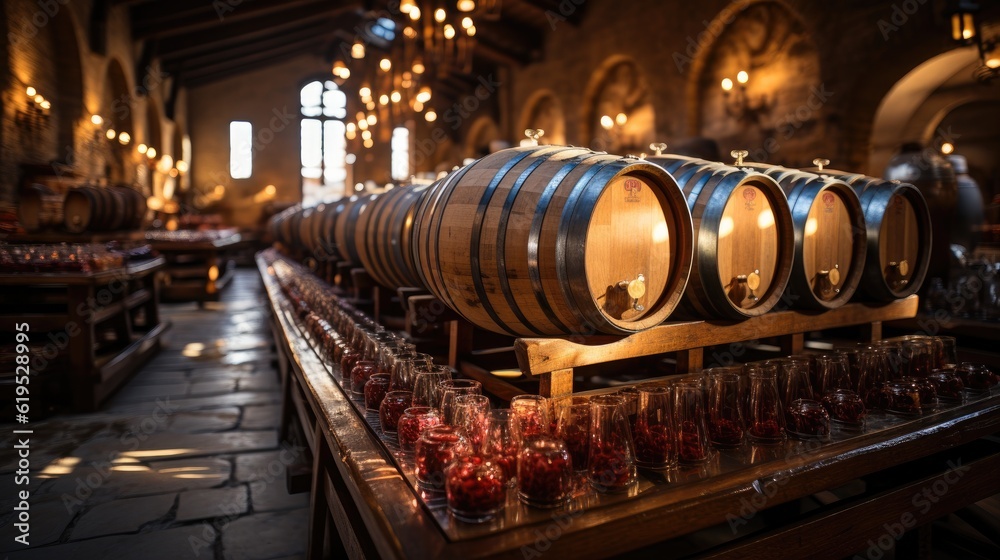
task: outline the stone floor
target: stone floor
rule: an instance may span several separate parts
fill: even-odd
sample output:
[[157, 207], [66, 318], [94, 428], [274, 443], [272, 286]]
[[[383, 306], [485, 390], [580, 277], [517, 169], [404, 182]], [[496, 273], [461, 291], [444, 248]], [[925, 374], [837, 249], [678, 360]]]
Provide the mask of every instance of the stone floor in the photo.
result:
[[[5, 451], [0, 459], [0, 557], [11, 560], [30, 559], [258, 559], [299, 558], [305, 548], [308, 494], [287, 494], [284, 469], [303, 452], [278, 443], [280, 384], [275, 366], [262, 291], [255, 269], [240, 270], [219, 301], [199, 309], [193, 304], [162, 305], [162, 314], [173, 323], [165, 349], [132, 378], [97, 414], [61, 415], [31, 425], [30, 548], [14, 543], [14, 456]], [[10, 430], [3, 430], [2, 449], [12, 449]]]

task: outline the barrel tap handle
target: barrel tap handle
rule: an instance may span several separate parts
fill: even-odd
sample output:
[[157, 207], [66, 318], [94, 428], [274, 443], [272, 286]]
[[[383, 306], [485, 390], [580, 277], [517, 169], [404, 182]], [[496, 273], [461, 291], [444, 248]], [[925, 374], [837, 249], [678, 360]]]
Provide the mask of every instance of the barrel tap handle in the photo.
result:
[[833, 290], [834, 293], [839, 294], [841, 290], [837, 286], [840, 282], [839, 264], [835, 264], [832, 269], [818, 271], [817, 275], [819, 279], [826, 281]]
[[655, 156], [661, 156], [663, 151], [667, 150], [668, 144], [661, 142], [656, 142], [649, 144], [649, 148], [653, 151]]
[[745, 283], [749, 291], [748, 298], [755, 302], [759, 301], [759, 298], [755, 295], [754, 291], [760, 287], [760, 273], [759, 269], [755, 269], [752, 273], [745, 275], [740, 275], [736, 276], [737, 283]]
[[812, 162], [818, 169], [819, 171], [823, 171], [824, 167], [830, 165], [830, 160], [823, 158], [813, 158]]
[[534, 146], [538, 146], [538, 139], [544, 136], [544, 129], [533, 129], [529, 128], [524, 131], [525, 136], [531, 141], [530, 145]]
[[644, 274], [641, 273], [637, 275], [636, 279], [630, 281], [626, 280], [620, 281], [617, 285], [619, 289], [627, 290], [629, 296], [633, 301], [632, 308], [636, 311], [644, 311], [644, 306], [639, 303], [639, 298], [643, 297], [646, 289], [645, 284]]
[[909, 271], [909, 265], [907, 259], [901, 259], [903, 260], [889, 262], [888, 267], [898, 273], [901, 278], [895, 283], [901, 286], [905, 286], [908, 282], [906, 276]]
[[749, 156], [749, 152], [746, 150], [732, 150], [730, 153], [731, 157], [735, 158], [736, 160], [734, 165], [738, 167], [745, 165], [743, 159]]

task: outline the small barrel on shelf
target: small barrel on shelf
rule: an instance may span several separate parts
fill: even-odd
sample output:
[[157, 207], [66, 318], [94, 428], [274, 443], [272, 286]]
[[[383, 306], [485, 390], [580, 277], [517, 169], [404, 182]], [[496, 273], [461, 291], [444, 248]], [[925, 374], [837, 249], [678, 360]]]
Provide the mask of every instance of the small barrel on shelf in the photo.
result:
[[818, 158], [812, 161], [817, 166], [810, 171], [843, 181], [851, 185], [859, 197], [866, 223], [866, 264], [859, 288], [860, 296], [868, 300], [887, 301], [906, 297], [919, 291], [928, 271], [932, 238], [932, 226], [928, 205], [921, 192], [911, 184], [826, 168], [828, 160]]
[[456, 171], [436, 183], [422, 199], [415, 218], [412, 247], [421, 280], [435, 296], [473, 324], [492, 331], [518, 336], [533, 336], [598, 333], [625, 334], [656, 326], [669, 316], [682, 297], [691, 268], [693, 232], [690, 213], [679, 188], [667, 172], [647, 162], [564, 146], [532, 146], [500, 150]]
[[358, 245], [356, 240], [358, 220], [364, 215], [366, 211], [379, 195], [375, 194], [352, 195], [344, 205], [342, 210], [338, 214], [334, 228], [334, 236], [336, 248], [343, 260], [362, 267], [362, 261], [357, 249]]
[[110, 189], [119, 195], [119, 199], [123, 204], [122, 210], [123, 214], [123, 218], [121, 222], [120, 229], [135, 230], [142, 228], [145, 221], [148, 208], [146, 198], [138, 191], [128, 186], [121, 185], [110, 187]]
[[[794, 233], [788, 204], [780, 186], [764, 174], [689, 157], [656, 153], [647, 160], [663, 167], [672, 174], [685, 193], [695, 225], [695, 247], [694, 264], [681, 312], [687, 318], [721, 318], [739, 320], [764, 314], [778, 304], [789, 280], [793, 263]], [[652, 148], [658, 152], [667, 146], [655, 143]]]
[[69, 233], [82, 233], [88, 231], [108, 231], [115, 222], [115, 209], [114, 198], [109, 189], [95, 186], [81, 186], [69, 190], [66, 194], [63, 207], [64, 219], [64, 226]]
[[362, 264], [374, 280], [385, 287], [394, 288], [402, 286], [422, 286], [410, 249], [413, 227], [413, 217], [422, 196], [428, 192], [428, 185], [419, 186], [399, 186], [380, 195], [357, 222], [355, 235], [356, 249]]
[[17, 208], [18, 219], [22, 227], [28, 232], [36, 232], [57, 227], [63, 223], [63, 195], [42, 184], [30, 184], [20, 190]]
[[864, 214], [860, 201], [853, 188], [844, 181], [800, 170], [765, 164], [748, 162], [744, 164], [758, 170], [775, 179], [787, 195], [795, 232], [795, 259], [786, 297], [792, 306], [821, 309], [832, 309], [847, 303], [854, 295], [862, 278], [866, 256], [866, 228]]

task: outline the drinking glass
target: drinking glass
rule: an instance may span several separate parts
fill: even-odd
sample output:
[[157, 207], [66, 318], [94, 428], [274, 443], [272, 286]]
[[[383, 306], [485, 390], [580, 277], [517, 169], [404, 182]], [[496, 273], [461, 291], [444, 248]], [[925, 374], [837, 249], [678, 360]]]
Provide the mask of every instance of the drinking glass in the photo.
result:
[[600, 492], [617, 492], [626, 490], [635, 479], [636, 474], [634, 445], [632, 440], [624, 398], [614, 395], [599, 395], [590, 399], [591, 410], [590, 443], [588, 458], [588, 475], [591, 485]]
[[653, 469], [663, 469], [673, 466], [677, 461], [672, 412], [672, 403], [673, 393], [671, 387], [654, 386], [640, 388], [637, 417], [633, 428], [633, 440], [635, 448], [635, 461], [638, 466]]
[[708, 447], [709, 441], [702, 384], [694, 380], [679, 380], [674, 387], [674, 418], [678, 440], [678, 458], [679, 462], [688, 464], [699, 463], [710, 458]]

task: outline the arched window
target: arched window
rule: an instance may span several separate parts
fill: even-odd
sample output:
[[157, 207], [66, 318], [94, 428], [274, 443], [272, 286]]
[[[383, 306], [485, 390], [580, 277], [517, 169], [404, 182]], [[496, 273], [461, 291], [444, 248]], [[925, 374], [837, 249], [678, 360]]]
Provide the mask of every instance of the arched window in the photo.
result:
[[409, 130], [405, 127], [398, 127], [393, 129], [391, 143], [391, 176], [394, 181], [403, 181], [409, 178], [410, 174], [409, 157]]
[[343, 120], [346, 116], [346, 96], [333, 81], [317, 81], [306, 84], [300, 91], [301, 107], [301, 166], [303, 206], [312, 206], [325, 201], [331, 201], [346, 194], [346, 164], [345, 128]]

